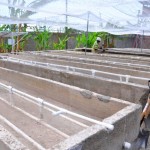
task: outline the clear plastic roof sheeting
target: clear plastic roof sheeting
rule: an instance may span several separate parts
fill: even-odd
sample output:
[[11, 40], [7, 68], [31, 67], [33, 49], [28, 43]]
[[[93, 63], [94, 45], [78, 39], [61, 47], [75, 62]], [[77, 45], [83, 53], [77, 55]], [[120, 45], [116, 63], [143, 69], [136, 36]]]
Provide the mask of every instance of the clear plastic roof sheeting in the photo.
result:
[[78, 30], [95, 32], [104, 31], [114, 34], [139, 34], [150, 35], [150, 0], [6, 0], [4, 1], [0, 1], [0, 24], [13, 24], [26, 23], [40, 25], [45, 25], [51, 27], [57, 27], [61, 28], [68, 27], [73, 28]]

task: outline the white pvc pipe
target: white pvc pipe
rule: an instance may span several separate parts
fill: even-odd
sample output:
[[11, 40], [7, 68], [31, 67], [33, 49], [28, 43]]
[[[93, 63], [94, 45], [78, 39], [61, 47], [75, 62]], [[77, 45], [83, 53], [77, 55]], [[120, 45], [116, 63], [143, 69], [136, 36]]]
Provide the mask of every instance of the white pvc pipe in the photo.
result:
[[[139, 66], [142, 67], [149, 67], [149, 65], [133, 64], [120, 62], [108, 61], [107, 62], [107, 63], [112, 64], [112, 63], [121, 65], [124, 66], [122, 65], [128, 66], [129, 64], [132, 65], [139, 67]], [[85, 60], [84, 58], [80, 58], [67, 56], [62, 56], [60, 57], [60, 55], [51, 55], [51, 57], [55, 58], [66, 58], [70, 59], [71, 57], [71, 59], [80, 60], [84, 59]], [[91, 61], [93, 61], [93, 59], [86, 58], [86, 60]], [[97, 60], [100, 62], [105, 62], [105, 60]], [[39, 54], [44, 56], [46, 54]]]
[[131, 143], [128, 142], [124, 142], [123, 147], [127, 149], [130, 149], [131, 147]]
[[[87, 128], [88, 127], [90, 127], [80, 122], [66, 116], [62, 114], [60, 114], [60, 116], [70, 121], [79, 125]], [[39, 103], [36, 102], [26, 97], [16, 93], [15, 94], [25, 99], [30, 102], [39, 106]], [[55, 111], [49, 108], [45, 107], [44, 109], [45, 109], [53, 113], [55, 112]]]
[[[92, 74], [92, 77], [94, 73], [101, 73], [106, 74], [107, 74], [120, 77], [121, 76], [126, 78], [126, 82], [128, 82], [128, 78], [127, 80], [128, 76], [127, 78], [128, 75], [119, 74], [107, 72], [96, 70], [94, 71], [96, 72], [93, 72], [93, 69], [90, 69], [90, 70]], [[83, 71], [81, 70], [89, 71], [89, 69], [85, 69], [76, 67], [73, 67], [65, 66], [66, 70], [68, 71], [69, 70], [68, 67], [72, 69], [73, 72], [75, 72], [75, 69], [79, 70]], [[18, 58], [7, 57], [10, 59], [8, 60], [21, 61], [19, 62], [23, 61], [21, 62], [27, 62], [27, 64], [30, 63], [32, 64], [33, 66], [33, 61], [32, 63], [30, 62], [32, 61], [17, 59]], [[147, 78], [138, 77], [130, 76], [131, 80], [132, 78], [135, 79], [143, 80], [147, 81], [149, 79]], [[48, 63], [39, 62], [36, 62], [34, 63], [42, 66], [44, 66], [42, 65], [47, 66]], [[63, 65], [52, 64], [48, 64], [51, 66], [56, 67], [63, 67], [61, 66], [65, 67]], [[2, 58], [6, 59], [6, 56], [2, 56]]]
[[57, 116], [61, 114], [67, 113], [65, 111], [61, 110], [59, 111], [53, 112], [52, 115]]
[[123, 82], [122, 76], [120, 74], [119, 78], [120, 76], [120, 82]]
[[[107, 129], [112, 130], [114, 129], [114, 125], [109, 124], [104, 122], [99, 121], [85, 116], [72, 112], [65, 109], [52, 104], [45, 101], [43, 99], [37, 98], [26, 93], [20, 91], [14, 88], [12, 88], [13, 92], [15, 92], [25, 96], [34, 100], [38, 102], [42, 102], [43, 100], [43, 105], [46, 105], [52, 107], [61, 111], [63, 111], [73, 116], [86, 120], [93, 123], [101, 125], [106, 127]], [[8, 89], [9, 87], [2, 83], [0, 83], [0, 85]]]
[[[56, 132], [62, 136], [65, 136], [63, 137], [67, 138], [70, 136], [64, 133], [52, 126], [40, 120], [40, 123], [45, 126], [51, 129]], [[14, 108], [21, 112], [30, 118], [38, 122], [39, 122], [39, 118], [36, 117], [21, 109], [15, 106], [12, 107]], [[9, 103], [5, 100], [6, 99], [1, 98], [0, 99], [1, 100], [7, 104]]]
[[9, 91], [9, 96], [10, 104], [13, 105], [13, 101], [12, 96], [13, 90], [12, 86], [10, 86], [8, 87]]
[[126, 83], [130, 82], [129, 81], [130, 75], [126, 75]]
[[35, 141], [26, 134], [21, 130], [18, 128], [13, 124], [5, 118], [4, 117], [0, 115], [0, 119], [5, 122], [5, 123], [19, 134], [20, 134], [26, 139], [29, 141], [36, 147], [40, 150], [46, 150], [46, 149]]
[[66, 71], [69, 71], [69, 66], [66, 66]]
[[81, 115], [67, 110], [60, 107], [54, 105], [47, 102], [44, 102], [44, 104], [48, 106], [53, 107], [56, 109], [63, 111], [64, 111], [69, 114], [76, 117], [86, 120], [90, 122], [105, 126], [106, 127], [111, 130], [115, 129], [114, 128], [114, 125], [113, 125], [99, 121], [96, 120], [91, 118], [87, 117]]
[[91, 71], [92, 73], [93, 78], [94, 77], [96, 72], [96, 70], [92, 69]]
[[40, 119], [43, 119], [43, 111], [44, 103], [43, 102], [45, 101], [40, 101]]

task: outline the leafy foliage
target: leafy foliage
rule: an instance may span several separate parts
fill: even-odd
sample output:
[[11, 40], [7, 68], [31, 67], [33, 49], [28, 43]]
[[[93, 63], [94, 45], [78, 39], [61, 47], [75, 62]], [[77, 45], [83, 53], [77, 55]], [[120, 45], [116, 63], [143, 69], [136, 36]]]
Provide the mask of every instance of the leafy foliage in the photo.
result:
[[60, 50], [65, 49], [66, 45], [66, 43], [69, 39], [71, 37], [67, 37], [69, 36], [67, 35], [64, 36], [60, 38], [60, 36], [58, 39], [58, 43], [54, 43], [53, 45], [53, 49], [58, 50]]
[[81, 33], [83, 34], [78, 34], [76, 37], [76, 48], [83, 47], [87, 46], [86, 45], [86, 37], [85, 33]]
[[36, 28], [35, 36], [34, 37], [34, 42], [35, 40], [37, 50], [45, 50], [50, 48], [50, 41], [49, 41], [52, 35], [52, 33], [48, 32], [50, 31], [45, 30], [42, 32], [41, 32]]
[[32, 34], [28, 34], [24, 36], [24, 37], [20, 42], [20, 50], [24, 50], [25, 46], [26, 42], [27, 44], [28, 38], [29, 40], [32, 36]]
[[107, 37], [107, 33], [105, 32], [93, 32], [91, 33], [92, 32], [88, 33], [88, 39], [87, 41], [87, 36], [84, 34], [86, 33], [78, 34], [76, 38], [76, 44], [77, 42], [76, 46], [77, 48], [82, 47], [86, 47], [86, 46], [90, 48], [94, 45], [93, 44], [95, 41], [97, 37], [101, 37], [104, 41]]

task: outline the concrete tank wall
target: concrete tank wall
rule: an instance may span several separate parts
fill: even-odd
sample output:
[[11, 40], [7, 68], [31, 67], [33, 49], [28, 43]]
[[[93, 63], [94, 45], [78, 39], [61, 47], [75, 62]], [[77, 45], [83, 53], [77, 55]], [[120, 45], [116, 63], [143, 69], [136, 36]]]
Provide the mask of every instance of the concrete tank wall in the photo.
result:
[[[110, 97], [106, 98], [100, 95], [96, 94], [94, 94], [90, 91], [78, 88], [77, 87], [71, 88], [71, 86], [67, 85], [57, 82], [51, 80], [43, 79], [30, 75], [24, 74], [14, 71], [6, 69], [0, 69], [0, 74], [1, 80], [4, 80], [11, 84], [11, 85], [16, 88], [22, 89], [22, 90], [37, 96], [48, 99], [53, 99], [59, 102], [63, 103], [67, 105], [81, 110], [82, 111], [94, 116], [101, 118], [103, 118], [107, 117], [126, 106], [126, 105], [113, 100], [113, 104]], [[110, 110], [111, 107], [111, 111], [108, 112], [107, 110]]]
[[[140, 113], [140, 109], [138, 113], [138, 111], [131, 111], [136, 108], [131, 107], [127, 107], [129, 108], [122, 110], [117, 114], [113, 115], [111, 118], [104, 120], [107, 122], [113, 122], [113, 123], [115, 126], [115, 128], [113, 132], [108, 132], [100, 127], [96, 125], [91, 127], [86, 130], [85, 130], [57, 145], [53, 148], [51, 149], [54, 150], [69, 150], [67, 149], [74, 150], [78, 149], [81, 150], [121, 150], [122, 148], [122, 143], [125, 141], [132, 141], [132, 137], [134, 140], [134, 135], [136, 138], [138, 131], [139, 133], [139, 128], [134, 129], [134, 132], [132, 126], [137, 126], [137, 123], [139, 123], [139, 121], [137, 121], [138, 115]], [[133, 131], [128, 131], [128, 129], [130, 129]]]
[[[137, 85], [130, 83], [122, 83], [108, 79], [99, 78], [95, 78], [84, 75], [79, 75], [79, 74], [63, 72], [55, 70], [51, 70], [34, 66], [27, 65], [15, 63], [3, 62], [1, 60], [1, 62], [0, 66], [16, 70], [20, 72], [24, 72], [26, 73], [35, 75], [41, 77], [46, 78], [57, 81], [67, 84], [75, 86], [99, 93], [105, 95], [117, 98], [126, 100], [132, 102], [139, 103], [139, 101], [141, 97], [148, 89], [148, 87], [147, 86]], [[88, 83], [87, 81], [88, 79]]]
[[[96, 150], [100, 149], [107, 150], [121, 150], [123, 145], [125, 141], [130, 142], [134, 140], [137, 136], [139, 129], [139, 124], [140, 120], [139, 116], [141, 112], [141, 106], [127, 102], [117, 99], [103, 96], [99, 94], [82, 89], [46, 79], [44, 79], [34, 76], [7, 69], [1, 68], [0, 71], [0, 81], [4, 83], [13, 87], [21, 90], [37, 97], [44, 98], [47, 102], [49, 99], [53, 99], [57, 101], [70, 106], [76, 108], [81, 111], [85, 112], [96, 117], [104, 119], [103, 122], [115, 125], [115, 130], [108, 132], [104, 126], [98, 125], [94, 125], [70, 137], [66, 140], [49, 149], [60, 150], [69, 150], [67, 149], [74, 150], [80, 147], [84, 150]], [[134, 126], [134, 128], [131, 127]]]
[[130, 75], [138, 77], [143, 77], [148, 78], [150, 77], [150, 73], [145, 71], [146, 72], [142, 71], [139, 70], [139, 71], [133, 69], [127, 68], [121, 68], [113, 66], [101, 65], [92, 64], [82, 63], [70, 61], [54, 59], [49, 59], [44, 57], [28, 55], [8, 55], [13, 58], [18, 58], [22, 60], [28, 60], [42, 62], [61, 65], [68, 66], [70, 66], [82, 68], [89, 69], [94, 69], [96, 70], [109, 72], [114, 73], [122, 74], [126, 75]]

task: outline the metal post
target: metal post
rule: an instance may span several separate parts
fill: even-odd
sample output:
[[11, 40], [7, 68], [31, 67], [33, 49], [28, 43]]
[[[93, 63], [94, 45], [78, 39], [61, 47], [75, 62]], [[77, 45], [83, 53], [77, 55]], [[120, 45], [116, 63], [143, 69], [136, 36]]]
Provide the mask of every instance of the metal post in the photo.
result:
[[12, 33], [12, 37], [11, 35], [12, 41], [11, 40], [12, 47], [12, 51], [10, 52], [14, 53], [14, 40], [13, 31]]
[[141, 51], [142, 53], [143, 45], [144, 33], [144, 29], [143, 32], [143, 33], [140, 39], [141, 47]]
[[107, 33], [107, 48], [109, 48], [109, 33]]
[[87, 22], [87, 26], [86, 39], [86, 43], [85, 54], [86, 56], [86, 50], [88, 46], [88, 36], [89, 24], [89, 18], [90, 12], [88, 11]]
[[140, 23], [140, 10], [138, 10], [138, 27]]
[[[68, 0], [66, 0], [66, 24], [65, 31], [65, 35], [67, 35], [68, 31], [68, 13], [67, 15], [68, 11]], [[66, 49], [68, 49], [68, 41], [66, 41]]]

